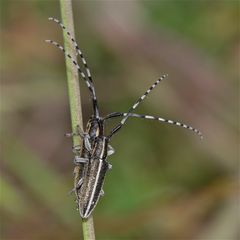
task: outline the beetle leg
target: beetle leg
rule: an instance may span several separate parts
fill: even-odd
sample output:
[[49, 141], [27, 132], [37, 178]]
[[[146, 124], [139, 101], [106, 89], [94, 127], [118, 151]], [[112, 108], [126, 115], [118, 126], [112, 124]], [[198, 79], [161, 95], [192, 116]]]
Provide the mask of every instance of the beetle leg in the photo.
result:
[[70, 195], [75, 191], [80, 189], [83, 183], [83, 178], [79, 179], [79, 180], [75, 187], [68, 192], [69, 196]]
[[83, 131], [79, 125], [76, 126], [76, 131], [70, 133], [66, 133], [65, 136], [68, 137], [79, 136], [83, 139], [84, 139], [86, 135]]
[[111, 145], [108, 145], [108, 156], [109, 156], [113, 154], [114, 154], [115, 151]]
[[81, 146], [80, 145], [76, 145], [72, 147], [72, 150], [75, 155], [79, 154], [81, 149]]
[[108, 164], [108, 169], [111, 170], [112, 169], [112, 165], [110, 164]]
[[89, 137], [87, 136], [85, 136], [84, 141], [86, 150], [89, 152], [93, 151], [92, 150], [91, 145], [89, 139]]
[[100, 191], [100, 195], [103, 196], [105, 195], [103, 194], [105, 194], [103, 189]]
[[[84, 149], [87, 150], [88, 153], [91, 153], [92, 151], [91, 145], [89, 140], [87, 137], [84, 141], [85, 145], [84, 143]], [[81, 147], [81, 145], [76, 145], [72, 147], [72, 150], [75, 155], [79, 155], [81, 150], [82, 145]]]
[[80, 189], [81, 185], [82, 187], [83, 182], [83, 178], [79, 179], [79, 180], [75, 188], [78, 189]]
[[77, 156], [75, 156], [74, 161], [75, 164], [82, 163], [88, 163], [89, 159], [88, 158], [84, 158]]
[[75, 190], [75, 188], [71, 189], [68, 193], [68, 195], [72, 195], [72, 194]]

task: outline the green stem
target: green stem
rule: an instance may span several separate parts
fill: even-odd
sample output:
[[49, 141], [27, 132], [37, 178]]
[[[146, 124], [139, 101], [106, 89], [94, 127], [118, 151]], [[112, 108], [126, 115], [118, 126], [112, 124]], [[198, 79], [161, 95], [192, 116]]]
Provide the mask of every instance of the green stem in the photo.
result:
[[94, 227], [93, 219], [92, 215], [87, 219], [83, 219], [82, 223], [83, 231], [83, 235], [85, 240], [95, 240], [95, 236]]
[[[73, 65], [71, 60], [70, 59], [66, 57], [65, 59], [66, 63], [67, 79], [68, 85], [68, 89], [70, 108], [71, 116], [72, 130], [76, 132], [76, 126], [79, 125], [83, 129], [82, 118], [81, 100], [80, 93], [79, 80], [78, 76], [78, 72], [77, 68]], [[73, 19], [72, 6], [71, 0], [60, 0], [60, 4], [62, 20], [63, 23], [71, 33], [73, 37], [75, 36], [74, 31]], [[72, 56], [76, 56], [76, 51], [73, 45], [66, 32], [67, 31], [63, 31], [64, 45], [65, 48], [68, 53]], [[80, 137], [78, 136], [74, 136], [73, 141], [74, 144], [80, 144]]]
[[[82, 117], [81, 100], [79, 83], [78, 72], [76, 67], [72, 64], [71, 60], [65, 57], [66, 65], [67, 77], [68, 87], [68, 91], [70, 106], [71, 119], [72, 129], [73, 132], [76, 131], [76, 126], [79, 125], [83, 130]], [[62, 20], [63, 23], [72, 34], [74, 38], [74, 26], [73, 21], [72, 4], [72, 0], [59, 0], [60, 4]], [[95, 240], [94, 225], [92, 215], [87, 219], [82, 221], [83, 232], [84, 240]], [[64, 42], [64, 46], [67, 52], [71, 55], [76, 57], [76, 51], [71, 42], [71, 41], [65, 31], [63, 33]], [[81, 141], [80, 136], [73, 136], [73, 145], [80, 145]]]

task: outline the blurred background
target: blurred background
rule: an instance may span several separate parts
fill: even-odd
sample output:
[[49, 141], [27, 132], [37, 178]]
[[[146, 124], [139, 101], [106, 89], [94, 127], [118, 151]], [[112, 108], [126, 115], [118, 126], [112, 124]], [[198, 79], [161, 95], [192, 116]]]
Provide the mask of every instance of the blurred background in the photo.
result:
[[[105, 195], [99, 202], [94, 212], [94, 218], [97, 239], [198, 240], [228, 240], [239, 239], [239, 231], [238, 164], [239, 110], [238, 106], [239, 94], [239, 1], [73, 1], [76, 38], [91, 69], [102, 116], [114, 111], [126, 111], [134, 102], [161, 74], [168, 73], [169, 77], [157, 87], [147, 99], [140, 105], [136, 112], [180, 121], [200, 129], [204, 135], [203, 140], [190, 131], [178, 127], [141, 119], [130, 119], [128, 123], [111, 142], [116, 151], [109, 159], [114, 168], [107, 175], [104, 188]], [[62, 30], [54, 23], [47, 20], [51, 16], [61, 19], [58, 1], [25, 1], [1, 0], [1, 135], [1, 164], [0, 187], [1, 239], [81, 239], [81, 222], [73, 196], [67, 195], [73, 186], [73, 158], [71, 139], [64, 138], [64, 133], [71, 130], [64, 57], [61, 51], [45, 43], [44, 39], [51, 39], [62, 43]], [[84, 124], [91, 115], [91, 103], [88, 90], [80, 79]], [[107, 130], [119, 123], [117, 119], [109, 121]]]

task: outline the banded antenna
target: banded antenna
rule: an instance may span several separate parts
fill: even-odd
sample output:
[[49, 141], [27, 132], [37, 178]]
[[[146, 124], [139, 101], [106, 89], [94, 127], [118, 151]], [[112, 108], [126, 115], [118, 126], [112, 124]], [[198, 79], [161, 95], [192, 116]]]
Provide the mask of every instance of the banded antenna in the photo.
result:
[[136, 114], [132, 113], [137, 107], [147, 96], [163, 79], [167, 77], [167, 75], [164, 75], [161, 77], [147, 90], [135, 103], [128, 111], [127, 113], [112, 113], [106, 116], [103, 120], [109, 119], [115, 117], [123, 116], [124, 117], [121, 121], [116, 127], [112, 129], [108, 137], [110, 138], [118, 131], [119, 131], [126, 122], [129, 117], [145, 118], [146, 119], [155, 120], [171, 124], [185, 128], [190, 130], [194, 132], [199, 135], [201, 139], [203, 138], [202, 134], [199, 130], [185, 124], [171, 120], [166, 119], [159, 117], [155, 117], [153, 116]]
[[99, 119], [99, 112], [98, 108], [96, 95], [95, 90], [93, 86], [92, 81], [89, 80], [81, 69], [76, 60], [68, 53], [66, 51], [60, 44], [52, 40], [45, 40], [45, 42], [49, 43], [55, 46], [61, 50], [61, 51], [65, 53], [65, 54], [72, 62], [76, 67], [78, 71], [86, 83], [89, 90], [90, 91], [93, 104], [94, 116], [95, 118]]
[[108, 137], [109, 139], [118, 131], [119, 131], [126, 122], [129, 117], [131, 112], [137, 108], [137, 107], [147, 96], [163, 79], [167, 77], [167, 75], [162, 75], [157, 81], [153, 83], [149, 89], [139, 98], [138, 99], [132, 107], [128, 110], [127, 114], [116, 127], [112, 129]]
[[86, 71], [89, 81], [93, 82], [92, 81], [92, 78], [90, 70], [88, 66], [85, 58], [76, 41], [72, 36], [71, 34], [66, 28], [58, 19], [51, 17], [49, 18], [48, 19], [48, 20], [53, 21], [59, 25], [66, 33], [69, 37], [71, 41], [72, 41], [77, 52], [76, 56], [77, 55], [79, 55], [82, 62]]
[[131, 113], [130, 114], [128, 113], [115, 112], [106, 116], [103, 120], [106, 120], [117, 117], [127, 117], [125, 116], [129, 115], [129, 117], [141, 118], [150, 120], [154, 120], [174, 125], [191, 130], [192, 131], [198, 135], [199, 135], [202, 140], [203, 136], [201, 132], [197, 129], [185, 124], [175, 121], [158, 117], [146, 115]]

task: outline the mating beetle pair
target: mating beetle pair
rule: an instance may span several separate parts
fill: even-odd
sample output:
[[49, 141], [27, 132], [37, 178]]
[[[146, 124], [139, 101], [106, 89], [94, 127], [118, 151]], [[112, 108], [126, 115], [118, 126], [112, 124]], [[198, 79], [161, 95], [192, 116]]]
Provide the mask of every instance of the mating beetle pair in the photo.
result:
[[[111, 139], [126, 123], [129, 117], [144, 118], [144, 119], [155, 120], [162, 122], [171, 124], [192, 130], [202, 138], [202, 135], [200, 131], [188, 125], [154, 116], [136, 114], [132, 113], [145, 98], [167, 75], [164, 75], [157, 80], [134, 104], [126, 113], [116, 112], [109, 114], [105, 117], [100, 117], [96, 94], [89, 68], [83, 55], [76, 42], [63, 24], [58, 20], [54, 18], [48, 18], [57, 23], [67, 34], [71, 40], [84, 66], [84, 72], [83, 72], [75, 59], [69, 54], [68, 54], [62, 46], [56, 42], [51, 40], [46, 40], [46, 42], [54, 45], [64, 52], [65, 54], [72, 62], [76, 67], [81, 76], [87, 85], [91, 95], [93, 110], [93, 116], [89, 119], [85, 132], [77, 125], [75, 132], [66, 135], [69, 136], [78, 135], [82, 138], [82, 142], [81, 146], [74, 146], [73, 150], [75, 154], [74, 163], [75, 163], [74, 176], [74, 189], [79, 211], [82, 218], [88, 218], [96, 206], [99, 199], [104, 193], [103, 190], [103, 186], [106, 173], [111, 167], [106, 158], [115, 152], [114, 151], [110, 144]], [[106, 120], [111, 119], [116, 117], [122, 117], [122, 119], [118, 125], [112, 129], [108, 135], [105, 133], [104, 128]]]

